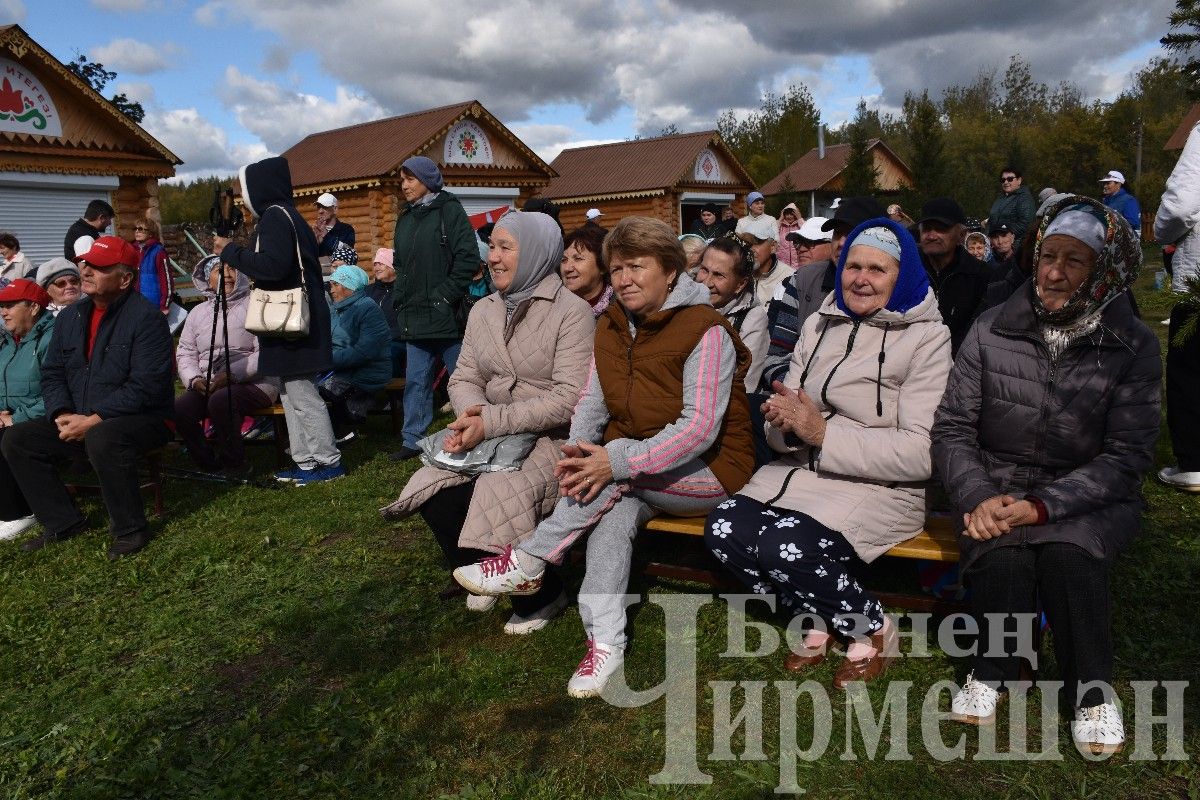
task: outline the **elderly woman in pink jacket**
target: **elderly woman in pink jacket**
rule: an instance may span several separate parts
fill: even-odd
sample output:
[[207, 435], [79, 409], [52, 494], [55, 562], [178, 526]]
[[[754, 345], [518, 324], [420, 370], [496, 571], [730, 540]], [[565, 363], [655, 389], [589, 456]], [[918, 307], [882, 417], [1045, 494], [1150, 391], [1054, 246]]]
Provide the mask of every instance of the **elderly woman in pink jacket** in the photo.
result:
[[833, 635], [851, 643], [833, 681], [836, 687], [879, 677], [895, 650], [895, 629], [878, 602], [850, 573], [855, 562], [869, 562], [923, 530], [925, 485], [931, 474], [930, 429], [951, 368], [950, 339], [912, 238], [904, 227], [883, 217], [864, 222], [847, 237], [837, 268], [834, 291], [804, 324], [785, 381], [773, 383], [774, 393], [764, 405], [768, 444], [782, 457], [758, 470], [743, 490], [710, 513], [705, 535], [708, 548], [751, 592], [777, 595], [782, 607], [812, 623], [800, 652], [789, 653], [784, 665], [795, 672], [823, 662]]

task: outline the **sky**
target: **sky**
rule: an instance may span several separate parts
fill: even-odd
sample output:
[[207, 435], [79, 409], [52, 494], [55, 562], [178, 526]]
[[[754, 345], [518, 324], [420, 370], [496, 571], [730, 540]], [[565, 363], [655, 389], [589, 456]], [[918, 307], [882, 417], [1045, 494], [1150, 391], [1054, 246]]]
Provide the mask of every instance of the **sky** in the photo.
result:
[[1091, 98], [1111, 99], [1128, 86], [1133, 73], [1159, 54], [1173, 0], [1010, 0], [989, 6], [953, 0], [844, 0], [836, 3], [643, 0], [517, 0], [476, 6], [415, 0], [0, 0], [0, 23], [18, 22], [32, 38], [65, 63], [81, 53], [119, 74], [105, 95], [121, 90], [146, 108], [145, 127], [183, 160], [179, 178], [233, 173], [239, 165], [281, 152], [310, 133], [476, 98], [548, 162], [563, 148], [653, 135], [672, 124], [682, 131], [713, 129], [722, 110], [749, 113], [765, 93], [802, 83], [809, 88], [826, 122], [834, 127], [849, 118], [860, 98], [885, 111], [899, 109], [906, 91], [928, 89], [935, 98], [945, 86], [969, 82], [983, 69], [1003, 69], [1015, 52], [1030, 63], [1035, 78], [1047, 83], [1074, 82]]

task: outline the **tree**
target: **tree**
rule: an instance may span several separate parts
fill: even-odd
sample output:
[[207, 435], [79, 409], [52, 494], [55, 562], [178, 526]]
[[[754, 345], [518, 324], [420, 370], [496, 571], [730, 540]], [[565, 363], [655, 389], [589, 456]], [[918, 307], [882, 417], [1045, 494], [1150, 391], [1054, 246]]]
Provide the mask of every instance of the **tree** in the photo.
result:
[[232, 178], [212, 176], [193, 180], [187, 183], [159, 183], [159, 204], [163, 224], [192, 223], [207, 223], [216, 188], [228, 186]]
[[[842, 172], [842, 194], [848, 196], [871, 195], [878, 192], [878, 169], [875, 164], [873, 154], [869, 148], [871, 142], [870, 131], [871, 119], [864, 100], [860, 99], [854, 120], [849, 127], [849, 153], [846, 165]], [[878, 114], [875, 118], [877, 124]]]
[[1193, 51], [1193, 46], [1200, 43], [1200, 0], [1177, 0], [1176, 9], [1169, 17], [1169, 27], [1171, 32], [1160, 39], [1160, 43], [1171, 53], [1187, 60], [1182, 65], [1183, 72], [1187, 78], [1191, 92], [1195, 95], [1200, 95], [1200, 60]]
[[759, 109], [740, 120], [731, 109], [723, 112], [718, 119], [718, 131], [726, 144], [750, 174], [756, 184], [761, 186], [814, 147], [816, 143], [816, 130], [821, 117], [807, 87], [792, 85], [782, 97], [769, 92], [764, 95]]
[[945, 131], [939, 110], [925, 90], [918, 96], [911, 93], [906, 95], [903, 108], [903, 116], [911, 150], [908, 162], [914, 177], [914, 185], [905, 200], [906, 204], [915, 208], [932, 198], [945, 196], [947, 192], [945, 152]]
[[[75, 60], [68, 62], [65, 66], [85, 81], [98, 93], [102, 95], [107, 85], [116, 78], [117, 72], [106, 70], [102, 64], [88, 60], [85, 56], [77, 52]], [[116, 93], [108, 100], [120, 111], [135, 122], [141, 123], [145, 116], [145, 111], [141, 104], [135, 101], [130, 101], [125, 93]]]

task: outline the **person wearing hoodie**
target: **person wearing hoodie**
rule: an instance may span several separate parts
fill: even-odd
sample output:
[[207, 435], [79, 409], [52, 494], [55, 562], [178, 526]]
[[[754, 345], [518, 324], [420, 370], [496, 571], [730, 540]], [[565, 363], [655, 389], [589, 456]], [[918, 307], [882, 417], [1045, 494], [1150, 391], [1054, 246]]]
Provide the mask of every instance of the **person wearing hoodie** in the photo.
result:
[[702, 206], [699, 217], [693, 222], [689, 232], [697, 235], [708, 241], [718, 237], [724, 233], [725, 229], [720, 220], [720, 207], [714, 203], [710, 202]]
[[[273, 405], [278, 397], [277, 388], [259, 372], [260, 339], [245, 330], [250, 288], [248, 278], [214, 256], [200, 260], [192, 273], [193, 285], [201, 288], [206, 300], [193, 308], [185, 320], [176, 350], [176, 363], [179, 379], [185, 389], [175, 400], [176, 429], [194, 462], [204, 470], [237, 469], [244, 464], [244, 450], [240, 429], [243, 418], [255, 410]], [[203, 423], [204, 419], [211, 419], [214, 435], [212, 444], [204, 437]], [[218, 283], [224, 279], [224, 320], [218, 301]], [[226, 351], [228, 347], [230, 371], [226, 372]]]
[[374, 394], [387, 386], [392, 376], [389, 328], [384, 313], [366, 294], [367, 275], [355, 265], [343, 264], [335, 269], [330, 278], [330, 293], [332, 300], [332, 334], [334, 371], [318, 383], [321, 396], [330, 403], [330, 412], [339, 441], [352, 437], [354, 428], [366, 421], [366, 416], [374, 402]]
[[478, 239], [458, 198], [443, 188], [443, 178], [437, 165], [428, 157], [416, 156], [405, 160], [400, 168], [402, 194], [408, 205], [395, 225], [393, 266], [396, 274], [393, 296], [401, 339], [406, 342], [406, 371], [403, 398], [404, 415], [402, 448], [392, 455], [393, 460], [405, 460], [420, 455], [419, 443], [433, 419], [433, 385], [439, 358], [452, 376], [461, 347], [462, 335], [456, 314], [480, 265]]
[[309, 332], [298, 338], [259, 337], [259, 370], [262, 375], [278, 379], [295, 469], [282, 471], [275, 476], [279, 481], [298, 485], [325, 482], [345, 475], [328, 412], [315, 384], [315, 377], [329, 371], [333, 365], [330, 311], [325, 295], [314, 233], [294, 206], [290, 168], [285, 157], [273, 157], [242, 167], [239, 176], [243, 203], [257, 221], [253, 247], [244, 247], [219, 236], [214, 238], [214, 250], [223, 262], [255, 281], [257, 288], [268, 290], [304, 289], [309, 309]]
[[774, 382], [765, 409], [767, 441], [780, 458], [758, 469], [743, 490], [709, 514], [704, 536], [711, 553], [753, 593], [777, 595], [786, 610], [814, 621], [798, 651], [787, 653], [785, 668], [804, 671], [826, 660], [833, 636], [851, 643], [834, 677], [835, 688], [880, 677], [896, 650], [896, 629], [876, 598], [852, 578], [853, 565], [872, 562], [894, 546], [920, 533], [925, 524], [925, 485], [931, 474], [930, 429], [951, 368], [950, 339], [913, 239], [904, 226], [880, 216], [866, 221], [850, 232], [837, 262], [835, 288], [816, 313], [805, 321], [785, 379]]
[[160, 231], [157, 222], [143, 216], [135, 222], [133, 243], [139, 253], [138, 288], [141, 294], [154, 304], [165, 314], [169, 311], [173, 286], [167, 251], [160, 241]]
[[634, 216], [623, 218], [604, 239], [603, 251], [617, 299], [597, 321], [593, 359], [583, 391], [575, 407], [569, 437], [556, 468], [560, 497], [553, 511], [523, 543], [492, 558], [454, 570], [456, 580], [475, 595], [536, 594], [545, 579], [548, 564], [560, 564], [574, 542], [586, 534], [586, 570], [579, 597], [581, 615], [588, 640], [586, 654], [566, 687], [570, 697], [596, 697], [623, 663], [626, 639], [624, 594], [628, 582], [633, 544], [639, 525], [659, 511], [687, 516], [707, 512], [741, 488], [754, 468], [748, 405], [742, 385], [751, 357], [726, 319], [709, 304], [709, 291], [684, 274], [685, 255], [672, 229], [660, 220]]
[[791, 246], [788, 235], [799, 231], [805, 220], [794, 203], [790, 203], [781, 210], [778, 226], [778, 233], [776, 240], [780, 245], [776, 251], [780, 262], [785, 264], [794, 270], [801, 265], [795, 247]]

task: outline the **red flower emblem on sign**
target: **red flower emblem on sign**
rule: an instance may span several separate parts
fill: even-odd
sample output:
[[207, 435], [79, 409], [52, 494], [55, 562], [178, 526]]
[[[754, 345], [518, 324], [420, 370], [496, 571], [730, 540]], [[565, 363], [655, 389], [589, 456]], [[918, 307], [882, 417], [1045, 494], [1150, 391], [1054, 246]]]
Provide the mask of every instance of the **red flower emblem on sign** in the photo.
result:
[[478, 144], [473, 134], [469, 132], [464, 132], [460, 135], [458, 144], [460, 152], [466, 159], [472, 159], [477, 155], [478, 149]]
[[23, 112], [25, 108], [23, 95], [21, 91], [13, 89], [8, 79], [5, 78], [0, 89], [0, 113], [6, 113], [19, 114]]
[[713, 169], [713, 164], [711, 158], [705, 157], [703, 161], [701, 166], [702, 170], [706, 177], [711, 177]]

